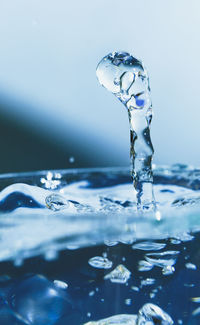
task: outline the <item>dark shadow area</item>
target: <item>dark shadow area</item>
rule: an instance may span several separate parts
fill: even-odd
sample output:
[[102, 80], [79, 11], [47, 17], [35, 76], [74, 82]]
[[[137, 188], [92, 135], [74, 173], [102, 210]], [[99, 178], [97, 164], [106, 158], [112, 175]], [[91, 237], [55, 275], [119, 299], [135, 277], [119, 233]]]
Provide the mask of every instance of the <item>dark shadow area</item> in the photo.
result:
[[38, 170], [49, 169], [57, 169], [77, 167], [86, 167], [91, 164], [90, 158], [87, 153], [84, 155], [77, 150], [74, 163], [70, 163], [70, 157], [73, 156], [74, 150], [72, 151], [70, 147], [66, 147], [65, 149], [59, 145], [57, 140], [53, 141], [42, 135], [41, 132], [36, 133], [34, 130], [20, 122], [4, 116], [0, 111], [0, 144], [1, 152], [0, 173], [14, 172]]

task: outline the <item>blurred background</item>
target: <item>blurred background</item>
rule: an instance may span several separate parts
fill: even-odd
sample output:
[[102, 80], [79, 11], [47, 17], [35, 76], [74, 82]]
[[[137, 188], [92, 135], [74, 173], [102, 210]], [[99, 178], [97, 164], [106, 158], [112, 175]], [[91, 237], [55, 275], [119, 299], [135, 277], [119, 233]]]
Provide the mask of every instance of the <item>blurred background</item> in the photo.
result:
[[199, 78], [200, 70], [200, 43], [199, 39], [200, 25], [200, 0], [170, 0], [166, 1], [154, 0], [128, 0], [124, 1], [112, 0], [91, 1], [43, 0], [0, 0], [0, 143], [1, 149], [0, 172], [9, 172], [78, 167], [129, 166], [129, 130], [127, 112], [114, 96], [99, 85], [96, 78], [95, 69], [101, 58], [114, 50], [128, 51], [144, 61], [150, 76], [154, 113], [151, 129], [151, 133], [155, 151], [154, 163], [158, 164], [187, 163], [199, 166], [200, 118], [199, 98], [200, 90]]

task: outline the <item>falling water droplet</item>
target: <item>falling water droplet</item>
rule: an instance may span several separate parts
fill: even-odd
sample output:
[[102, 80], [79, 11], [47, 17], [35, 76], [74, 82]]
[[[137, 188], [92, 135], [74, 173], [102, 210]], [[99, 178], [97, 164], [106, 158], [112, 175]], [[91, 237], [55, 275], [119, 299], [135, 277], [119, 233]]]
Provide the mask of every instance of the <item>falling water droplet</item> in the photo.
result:
[[69, 159], [69, 163], [73, 164], [75, 161], [75, 159], [72, 155]]
[[137, 195], [137, 206], [139, 211], [150, 210], [156, 210], [156, 207], [153, 190], [153, 184], [152, 159], [154, 151], [150, 136], [150, 125], [152, 117], [152, 106], [151, 102], [149, 80], [147, 72], [142, 62], [135, 58], [127, 52], [113, 52], [104, 57], [97, 66], [96, 74], [101, 85], [111, 92], [124, 104], [128, 111], [130, 127], [130, 133], [131, 145], [130, 149], [131, 163], [131, 171], [133, 182]]

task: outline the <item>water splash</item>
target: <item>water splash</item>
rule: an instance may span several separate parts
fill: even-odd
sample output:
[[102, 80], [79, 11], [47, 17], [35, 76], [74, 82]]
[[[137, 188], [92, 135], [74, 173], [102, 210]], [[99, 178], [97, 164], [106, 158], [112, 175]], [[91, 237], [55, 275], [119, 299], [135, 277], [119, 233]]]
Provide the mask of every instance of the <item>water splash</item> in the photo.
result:
[[135, 58], [127, 52], [113, 52], [104, 57], [100, 62], [97, 67], [96, 73], [100, 84], [114, 94], [125, 106], [127, 108], [130, 126], [130, 141], [131, 173], [135, 190], [137, 194], [137, 204], [138, 210], [147, 210], [156, 208], [153, 190], [153, 186], [152, 159], [154, 151], [150, 136], [150, 125], [152, 118], [152, 107], [148, 74], [142, 62]]

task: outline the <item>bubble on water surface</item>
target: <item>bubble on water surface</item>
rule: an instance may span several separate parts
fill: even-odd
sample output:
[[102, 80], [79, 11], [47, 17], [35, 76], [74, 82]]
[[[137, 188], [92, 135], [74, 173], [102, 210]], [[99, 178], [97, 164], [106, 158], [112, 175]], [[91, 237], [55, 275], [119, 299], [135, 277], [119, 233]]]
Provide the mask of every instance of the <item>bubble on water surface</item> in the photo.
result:
[[55, 211], [59, 211], [63, 209], [67, 209], [69, 206], [69, 201], [65, 198], [62, 196], [58, 194], [51, 194], [47, 196], [45, 200], [46, 206], [51, 210]]
[[104, 269], [110, 269], [112, 267], [113, 263], [108, 258], [99, 256], [95, 256], [95, 257], [89, 259], [88, 263], [90, 263], [88, 264], [95, 268]]
[[75, 161], [75, 159], [72, 155], [69, 159], [69, 161], [72, 165]]
[[129, 280], [131, 273], [124, 265], [121, 264], [117, 266], [113, 271], [106, 275], [104, 277], [105, 280], [109, 279], [110, 281], [114, 283], [118, 283], [125, 284]]

